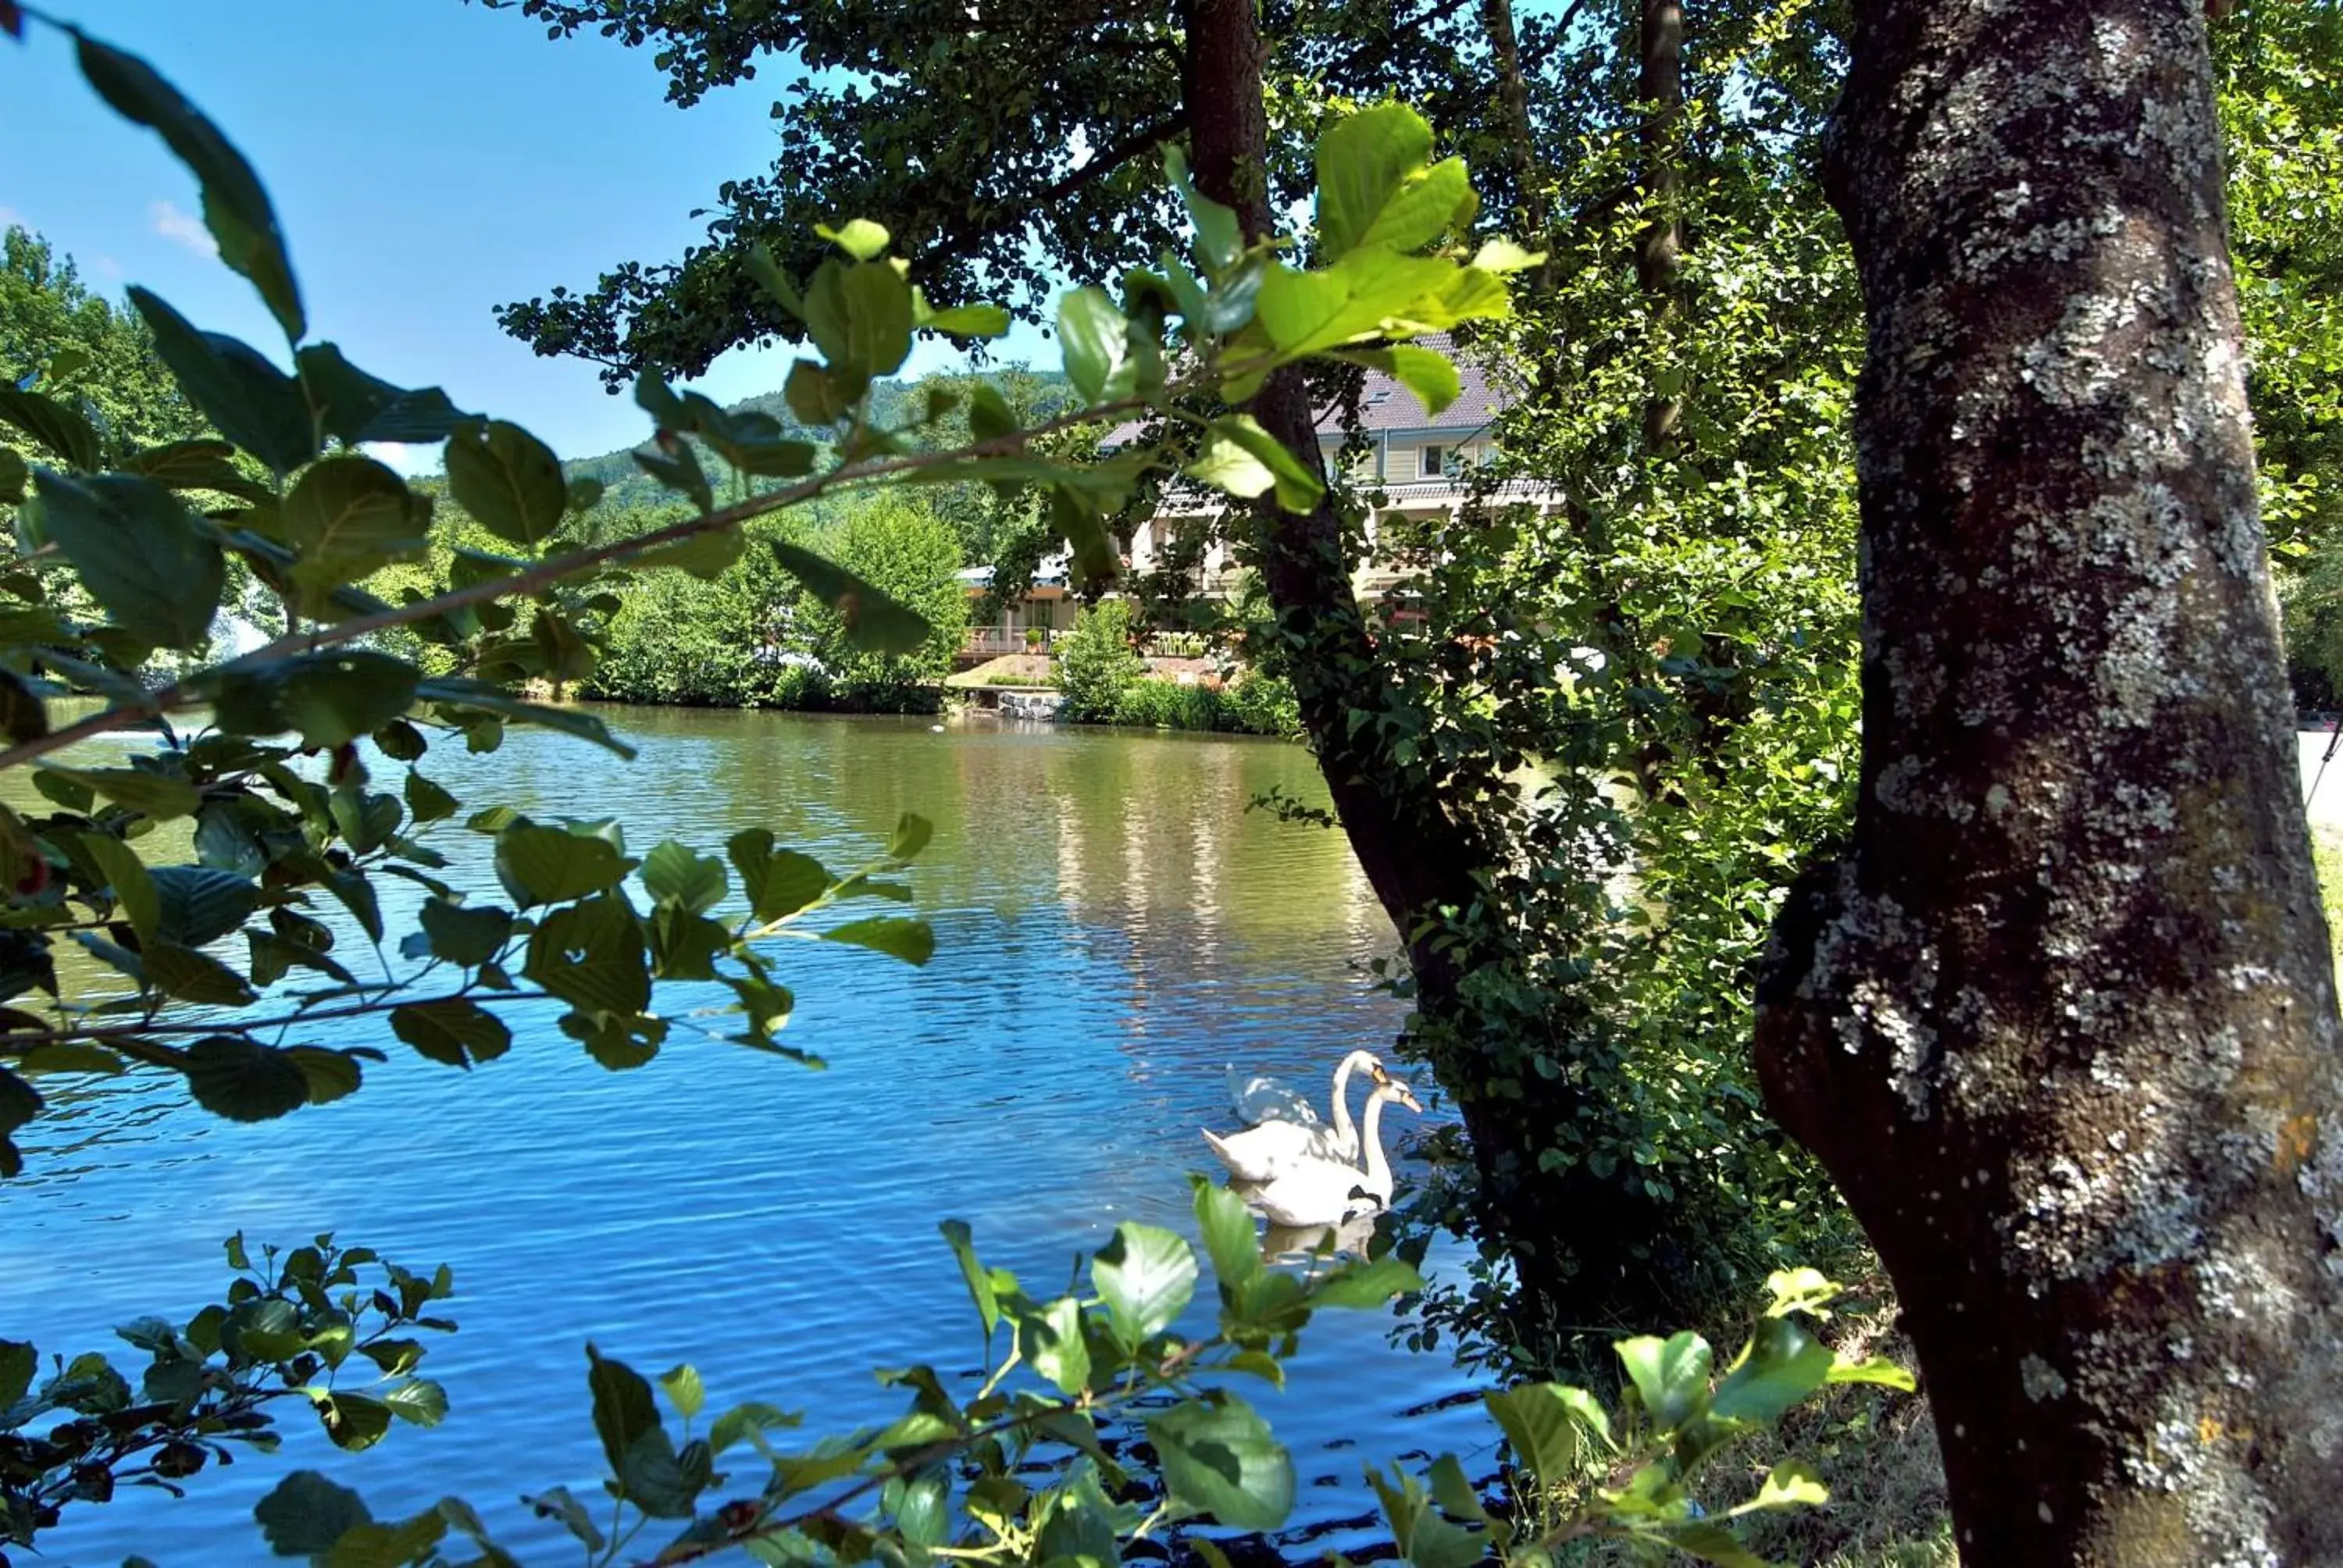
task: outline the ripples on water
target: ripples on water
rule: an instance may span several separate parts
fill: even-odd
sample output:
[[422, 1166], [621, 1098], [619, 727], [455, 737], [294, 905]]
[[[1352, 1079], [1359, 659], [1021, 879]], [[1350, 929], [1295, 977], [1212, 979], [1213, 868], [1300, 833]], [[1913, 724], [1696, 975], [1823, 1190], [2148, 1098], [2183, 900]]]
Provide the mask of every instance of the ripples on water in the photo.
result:
[[[823, 1073], [678, 1031], [648, 1068], [607, 1073], [540, 1013], [514, 1015], [515, 1050], [466, 1076], [392, 1049], [356, 1098], [253, 1128], [211, 1119], [140, 1078], [45, 1085], [61, 1109], [29, 1131], [27, 1174], [0, 1196], [0, 1331], [69, 1354], [146, 1312], [182, 1317], [226, 1284], [219, 1243], [231, 1231], [292, 1243], [327, 1229], [413, 1266], [453, 1265], [460, 1332], [433, 1343], [425, 1371], [447, 1386], [454, 1411], [436, 1432], [402, 1427], [369, 1453], [339, 1455], [289, 1408], [286, 1452], [200, 1479], [185, 1503], [149, 1494], [75, 1510], [45, 1542], [51, 1563], [94, 1568], [141, 1549], [166, 1565], [261, 1560], [250, 1505], [294, 1464], [317, 1464], [393, 1517], [460, 1493], [528, 1563], [570, 1561], [558, 1528], [528, 1522], [516, 1495], [560, 1483], [585, 1491], [602, 1472], [583, 1382], [585, 1340], [650, 1373], [692, 1360], [716, 1407], [755, 1397], [809, 1412], [810, 1436], [900, 1411], [870, 1369], [928, 1360], [948, 1372], [979, 1365], [979, 1330], [936, 1224], [965, 1218], [984, 1257], [1050, 1295], [1120, 1219], [1192, 1231], [1185, 1171], [1210, 1164], [1196, 1129], [1227, 1122], [1221, 1070], [1235, 1060], [1320, 1083], [1344, 1050], [1389, 1040], [1399, 1012], [1356, 972], [1390, 936], [1341, 837], [1242, 809], [1272, 785], [1322, 799], [1311, 759], [1297, 748], [1239, 740], [739, 714], [618, 709], [609, 717], [644, 748], [633, 765], [547, 733], [517, 730], [488, 758], [437, 750], [420, 766], [474, 808], [501, 799], [539, 817], [619, 815], [637, 855], [670, 835], [711, 853], [735, 830], [761, 824], [840, 869], [876, 851], [903, 809], [930, 817], [937, 838], [910, 875], [940, 946], [926, 970], [810, 942], [779, 954], [799, 1003], [790, 1039], [831, 1062]], [[1284, 1393], [1246, 1387], [1295, 1454], [1303, 1489], [1293, 1526], [1312, 1549], [1365, 1544], [1361, 1462], [1453, 1449], [1485, 1456], [1491, 1435], [1445, 1360], [1391, 1349], [1385, 1316], [1337, 1312], [1313, 1322]], [[433, 839], [460, 861], [449, 879], [498, 898], [482, 841], [447, 823]]]

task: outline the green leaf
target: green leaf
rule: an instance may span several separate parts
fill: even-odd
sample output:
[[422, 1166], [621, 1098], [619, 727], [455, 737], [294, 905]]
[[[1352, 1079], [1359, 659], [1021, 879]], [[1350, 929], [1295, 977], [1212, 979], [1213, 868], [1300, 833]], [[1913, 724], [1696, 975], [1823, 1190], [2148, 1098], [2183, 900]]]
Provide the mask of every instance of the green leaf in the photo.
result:
[[1075, 1297], [1059, 1298], [1039, 1311], [1020, 1315], [1016, 1324], [1018, 1347], [1023, 1361], [1069, 1397], [1081, 1392], [1089, 1382], [1091, 1362], [1081, 1328], [1080, 1304]]
[[151, 869], [151, 882], [159, 898], [159, 914], [149, 934], [192, 948], [201, 947], [237, 930], [259, 905], [259, 890], [247, 879], [232, 873], [198, 866], [175, 866]]
[[794, 319], [802, 321], [805, 315], [804, 300], [794, 281], [777, 266], [767, 245], [759, 240], [740, 258], [743, 267], [759, 286]]
[[151, 479], [173, 490], [208, 489], [255, 502], [273, 500], [273, 492], [246, 477], [231, 461], [236, 448], [229, 443], [207, 438], [173, 442], [136, 453], [124, 465], [125, 470]]
[[663, 1432], [650, 1384], [625, 1363], [601, 1356], [590, 1341], [588, 1349], [593, 1422], [613, 1474], [624, 1474], [628, 1454], [648, 1435]]
[[1004, 336], [1010, 329], [1012, 318], [1007, 308], [993, 305], [975, 305], [933, 309], [928, 307], [926, 300], [914, 290], [916, 325], [920, 327], [947, 333], [957, 337], [991, 338]]
[[393, 1033], [427, 1060], [464, 1069], [504, 1055], [510, 1046], [510, 1032], [502, 1020], [469, 999], [450, 998], [432, 1001], [402, 1005], [391, 1010], [390, 1019]]
[[953, 1251], [989, 1340], [1000, 1318], [1000, 1308], [989, 1272], [980, 1266], [973, 1249], [971, 1231], [965, 1221], [950, 1219], [940, 1225], [940, 1230]]
[[23, 458], [12, 448], [0, 447], [0, 503], [14, 505], [24, 500], [30, 480], [30, 471]]
[[1021, 427], [1020, 421], [999, 389], [990, 383], [980, 381], [970, 388], [966, 417], [972, 439], [979, 442], [993, 441], [1016, 434]]
[[1321, 1308], [1375, 1309], [1384, 1305], [1396, 1296], [1422, 1292], [1426, 1284], [1414, 1268], [1396, 1256], [1387, 1255], [1382, 1258], [1347, 1264], [1312, 1283], [1308, 1293], [1312, 1306]]
[[273, 208], [252, 167], [219, 130], [145, 61], [70, 29], [76, 41], [78, 64], [88, 84], [123, 117], [155, 130], [200, 183], [206, 225], [217, 243], [221, 260], [252, 282], [293, 343], [307, 336], [303, 309]]
[[588, 1552], [598, 1556], [605, 1543], [605, 1539], [586, 1506], [564, 1487], [555, 1487], [543, 1493], [522, 1498], [540, 1518], [557, 1519], [579, 1541], [587, 1545]]
[[290, 1473], [254, 1507], [254, 1513], [273, 1552], [280, 1557], [317, 1557], [327, 1553], [349, 1531], [372, 1521], [360, 1495], [313, 1471], [302, 1470]]
[[932, 930], [924, 920], [882, 917], [854, 921], [818, 933], [822, 940], [863, 947], [886, 953], [914, 966], [924, 966], [933, 955], [936, 942]]
[[[0, 383], [0, 421], [18, 430], [83, 474], [93, 474], [104, 467], [101, 440], [95, 427], [78, 409], [48, 396]], [[19, 458], [15, 472], [21, 477], [25, 468]]]
[[427, 1380], [412, 1379], [387, 1388], [380, 1397], [396, 1416], [413, 1424], [427, 1428], [438, 1425], [445, 1417], [448, 1407], [447, 1398], [441, 1385]]
[[1447, 354], [1415, 345], [1395, 345], [1385, 347], [1341, 351], [1329, 356], [1332, 358], [1381, 369], [1416, 397], [1428, 415], [1436, 417], [1455, 402], [1462, 393], [1461, 373]]
[[1889, 1387], [1906, 1392], [1916, 1392], [1916, 1382], [1911, 1372], [1885, 1357], [1873, 1357], [1860, 1362], [1846, 1361], [1835, 1362], [1825, 1380], [1829, 1383], [1864, 1383]]
[[81, 834], [81, 847], [106, 879], [120, 912], [143, 941], [154, 939], [161, 915], [161, 897], [152, 875], [135, 849], [119, 839], [102, 831]]
[[312, 1398], [330, 1442], [347, 1452], [361, 1452], [379, 1442], [388, 1430], [394, 1415], [389, 1405], [376, 1396], [351, 1392], [338, 1392]]
[[45, 777], [96, 792], [126, 809], [162, 821], [194, 814], [201, 801], [197, 789], [186, 780], [136, 769], [84, 769], [52, 768], [35, 775], [36, 788]]
[[1662, 1432], [1674, 1432], [1701, 1413], [1707, 1404], [1714, 1354], [1705, 1339], [1686, 1330], [1664, 1340], [1642, 1335], [1615, 1342], [1614, 1347], [1643, 1400], [1644, 1408]]
[[815, 859], [799, 852], [775, 848], [770, 830], [751, 828], [733, 836], [727, 845], [728, 855], [740, 874], [743, 890], [749, 900], [753, 920], [766, 925], [798, 912], [820, 897], [830, 885], [829, 872]]
[[1394, 102], [1365, 110], [1335, 122], [1320, 139], [1316, 151], [1319, 241], [1322, 254], [1331, 260], [1362, 246], [1378, 246], [1403, 252], [1419, 249], [1472, 214], [1474, 200], [1463, 163], [1454, 158], [1426, 167], [1433, 139], [1430, 124], [1412, 107]]
[[561, 902], [615, 888], [634, 865], [611, 840], [588, 832], [518, 821], [499, 833], [495, 865], [501, 883], [521, 908]]
[[625, 1016], [639, 1015], [649, 1003], [651, 989], [647, 950], [638, 917], [623, 897], [602, 893], [545, 916], [531, 937], [523, 972], [547, 991], [584, 1010]]
[[201, 951], [159, 940], [148, 944], [140, 955], [146, 981], [154, 988], [176, 1000], [210, 1006], [233, 1008], [249, 1005], [256, 997], [244, 977], [219, 960]]
[[1237, 414], [1217, 417], [1208, 427], [1205, 447], [1185, 472], [1232, 494], [1251, 498], [1274, 488], [1280, 508], [1291, 513], [1305, 514], [1315, 508], [1324, 493], [1323, 484], [1308, 467], [1250, 415]]
[[329, 590], [369, 574], [392, 562], [417, 557], [427, 547], [429, 502], [413, 494], [397, 473], [369, 457], [340, 455], [316, 464], [304, 472], [279, 511], [287, 540], [298, 553], [292, 577], [314, 608], [323, 604]]
[[464, 425], [451, 433], [445, 451], [449, 492], [465, 510], [499, 538], [531, 549], [558, 531], [568, 508], [568, 487], [556, 455], [525, 429], [503, 421]]
[[412, 705], [419, 676], [413, 667], [387, 655], [359, 649], [341, 649], [298, 655], [263, 666], [221, 671], [210, 684], [215, 704], [215, 721], [224, 733], [252, 737], [297, 731], [305, 747], [335, 748], [347, 745], [396, 719]]
[[703, 914], [723, 900], [729, 889], [723, 863], [711, 857], [701, 857], [684, 845], [671, 840], [661, 843], [645, 859], [639, 873], [645, 889], [656, 901], [676, 905], [692, 914]]
[[1199, 1271], [1194, 1253], [1185, 1240], [1170, 1231], [1131, 1222], [1120, 1223], [1109, 1243], [1093, 1256], [1091, 1275], [1118, 1335], [1127, 1347], [1134, 1347], [1168, 1329], [1192, 1300]]
[[[23, 1071], [35, 1073], [63, 1071], [117, 1075], [127, 1070], [123, 1058], [95, 1044], [73, 1041], [55, 1041], [35, 1047], [18, 1059], [18, 1066]], [[5, 1402], [0, 1400], [0, 1409], [5, 1409]]]
[[327, 1104], [356, 1091], [360, 1086], [363, 1073], [353, 1052], [317, 1047], [298, 1045], [287, 1048], [287, 1053], [302, 1071], [308, 1086], [310, 1105]]
[[1608, 1422], [1601, 1408], [1584, 1390], [1554, 1383], [1539, 1383], [1483, 1393], [1483, 1402], [1505, 1434], [1516, 1462], [1547, 1487], [1562, 1487], [1574, 1483], [1586, 1467], [1581, 1431], [1592, 1428], [1608, 1442]]
[[652, 955], [655, 976], [664, 979], [713, 980], [719, 978], [715, 960], [729, 951], [734, 942], [729, 930], [719, 922], [689, 912], [678, 905], [667, 904], [655, 909], [650, 918]]
[[456, 798], [443, 788], [417, 772], [409, 771], [404, 782], [403, 793], [413, 820], [418, 825], [446, 819], [454, 816], [459, 807]]
[[37, 1091], [15, 1073], [0, 1068], [0, 1177], [13, 1178], [22, 1173], [23, 1158], [9, 1136], [37, 1115], [45, 1103]]
[[148, 478], [110, 474], [77, 479], [44, 470], [35, 479], [49, 535], [115, 622], [150, 646], [186, 649], [195, 648], [206, 638], [225, 585], [225, 559], [218, 546], [197, 532], [195, 520], [171, 492]]
[[325, 343], [301, 347], [296, 356], [301, 384], [325, 430], [340, 441], [353, 446], [367, 442], [429, 443], [445, 438], [464, 424], [477, 422], [480, 417], [461, 412], [437, 387], [407, 391], [350, 365], [335, 344]]
[[1822, 1506], [1828, 1503], [1830, 1494], [1815, 1468], [1803, 1461], [1793, 1459], [1778, 1462], [1765, 1478], [1757, 1495], [1732, 1511], [1735, 1515], [1755, 1511], [1797, 1506]]
[[1199, 1230], [1213, 1265], [1225, 1302], [1263, 1271], [1255, 1224], [1240, 1196], [1197, 1175], [1192, 1179]]
[[153, 334], [156, 349], [182, 389], [220, 435], [282, 477], [315, 457], [319, 448], [317, 429], [298, 383], [254, 348], [234, 337], [197, 330], [164, 300], [134, 285], [126, 294]]
[[352, 1529], [322, 1560], [322, 1568], [407, 1568], [417, 1563], [447, 1561], [431, 1551], [446, 1535], [449, 1521], [437, 1506], [395, 1524], [373, 1521]]
[[737, 525], [707, 528], [678, 541], [647, 551], [630, 563], [637, 569], [671, 568], [680, 570], [707, 582], [720, 578], [745, 553], [747, 542], [746, 530]]
[[836, 228], [825, 224], [816, 224], [816, 233], [831, 241], [859, 263], [873, 261], [885, 253], [890, 241], [890, 232], [882, 226], [871, 220], [857, 217]]
[[1130, 396], [1135, 368], [1129, 360], [1129, 321], [1101, 289], [1091, 286], [1071, 292], [1060, 303], [1058, 323], [1065, 375], [1088, 405]]
[[417, 700], [440, 703], [493, 713], [510, 722], [524, 723], [549, 729], [593, 742], [627, 760], [634, 759], [636, 749], [613, 736], [600, 718], [585, 710], [531, 702], [492, 684], [461, 677], [448, 676], [424, 678], [417, 688]]
[[40, 1364], [35, 1346], [30, 1342], [0, 1340], [0, 1411], [5, 1411], [25, 1396]]
[[1235, 266], [1242, 252], [1242, 236], [1238, 216], [1232, 208], [1202, 195], [1194, 186], [1183, 151], [1176, 143], [1164, 147], [1164, 161], [1168, 178], [1181, 196], [1196, 228], [1196, 252], [1207, 273], [1219, 273]]
[[701, 1378], [694, 1367], [684, 1363], [661, 1375], [659, 1383], [680, 1416], [689, 1421], [696, 1417], [704, 1406], [705, 1392]]
[[1707, 1519], [1662, 1524], [1657, 1531], [1662, 1539], [1677, 1550], [1723, 1568], [1772, 1568], [1765, 1559], [1750, 1551], [1724, 1525]]
[[893, 374], [910, 354], [913, 315], [910, 284], [890, 264], [866, 260], [843, 268], [828, 262], [818, 272], [807, 297], [809, 327], [834, 377], [842, 376], [857, 397], [869, 379]]
[[749, 1402], [733, 1407], [718, 1417], [711, 1424], [708, 1440], [712, 1453], [720, 1454], [734, 1444], [768, 1431], [796, 1427], [801, 1423], [801, 1415], [760, 1402]]
[[1146, 1429], [1158, 1452], [1170, 1500], [1183, 1513], [1210, 1513], [1222, 1524], [1240, 1530], [1272, 1531], [1282, 1525], [1293, 1506], [1295, 1479], [1290, 1454], [1272, 1436], [1265, 1422], [1244, 1402], [1224, 1392], [1216, 1407], [1190, 1399], [1147, 1420]]
[[511, 911], [491, 906], [458, 905], [442, 898], [428, 899], [418, 910], [417, 920], [435, 956], [465, 968], [475, 968], [494, 959], [510, 937], [514, 920]]
[[1370, 1468], [1367, 1477], [1383, 1507], [1394, 1541], [1404, 1559], [1415, 1568], [1470, 1568], [1486, 1559], [1489, 1543], [1483, 1532], [1461, 1528], [1430, 1506], [1423, 1486], [1413, 1477], [1401, 1473], [1396, 1487], [1385, 1480], [1379, 1471]]
[[197, 1040], [187, 1050], [185, 1070], [194, 1099], [206, 1109], [232, 1121], [256, 1121], [281, 1117], [309, 1102], [309, 1083], [297, 1064], [284, 1051], [236, 1036], [218, 1035]]
[[1768, 1316], [1758, 1322], [1740, 1360], [1716, 1387], [1707, 1405], [1708, 1412], [1719, 1420], [1771, 1426], [1786, 1411], [1825, 1385], [1835, 1360], [1832, 1351], [1789, 1317]]
[[849, 643], [860, 651], [904, 656], [919, 649], [934, 632], [926, 619], [860, 577], [804, 548], [775, 539], [769, 544], [779, 564], [799, 580], [812, 596], [840, 614]]
[[889, 860], [900, 863], [912, 859], [929, 845], [933, 836], [933, 823], [918, 814], [907, 812], [901, 815], [888, 847], [887, 857]]

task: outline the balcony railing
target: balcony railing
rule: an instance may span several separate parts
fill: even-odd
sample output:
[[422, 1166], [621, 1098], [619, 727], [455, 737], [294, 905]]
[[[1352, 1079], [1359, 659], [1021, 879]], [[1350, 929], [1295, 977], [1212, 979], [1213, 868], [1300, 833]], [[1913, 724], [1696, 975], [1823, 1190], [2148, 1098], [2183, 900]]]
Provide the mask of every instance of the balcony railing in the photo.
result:
[[[966, 652], [974, 656], [991, 658], [1015, 654], [1049, 652], [1054, 638], [1054, 632], [1049, 628], [1027, 628], [1007, 629], [997, 627], [976, 627], [969, 629]], [[1028, 640], [1037, 631], [1039, 640]]]

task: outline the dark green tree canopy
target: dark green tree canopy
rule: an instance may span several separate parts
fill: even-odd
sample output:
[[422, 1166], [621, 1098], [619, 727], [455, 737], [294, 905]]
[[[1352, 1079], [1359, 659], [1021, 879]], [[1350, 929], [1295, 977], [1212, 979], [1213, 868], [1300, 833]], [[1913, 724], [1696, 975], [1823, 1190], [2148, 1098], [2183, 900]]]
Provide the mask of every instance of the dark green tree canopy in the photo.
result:
[[[625, 261], [581, 293], [563, 287], [499, 310], [501, 325], [547, 355], [570, 354], [603, 364], [614, 387], [647, 365], [690, 376], [737, 343], [796, 335], [739, 264], [754, 243], [766, 243], [785, 270], [802, 276], [820, 258], [814, 226], [863, 216], [885, 224], [936, 305], [996, 297], [1036, 311], [1052, 297], [1051, 275], [1107, 277], [1178, 243], [1174, 212], [1161, 186], [1160, 150], [1186, 134], [1184, 5], [1169, 0], [1094, 0], [1071, 6], [894, 0], [711, 8], [688, 0], [483, 0], [493, 8], [518, 8], [559, 37], [589, 29], [655, 51], [672, 101], [688, 107], [711, 89], [754, 78], [763, 58], [788, 62], [797, 74], [773, 111], [779, 144], [771, 168], [719, 186], [704, 244], [674, 263]], [[1270, 171], [1280, 202], [1302, 196], [1311, 184], [1306, 150], [1328, 103], [1402, 97], [1423, 108], [1446, 136], [1477, 119], [1489, 93], [1476, 7], [1461, 0], [1353, 0], [1302, 6], [1282, 0], [1262, 19], [1279, 103], [1272, 113], [1295, 133], [1272, 139], [1294, 150]], [[1503, 165], [1477, 162], [1502, 184]]]

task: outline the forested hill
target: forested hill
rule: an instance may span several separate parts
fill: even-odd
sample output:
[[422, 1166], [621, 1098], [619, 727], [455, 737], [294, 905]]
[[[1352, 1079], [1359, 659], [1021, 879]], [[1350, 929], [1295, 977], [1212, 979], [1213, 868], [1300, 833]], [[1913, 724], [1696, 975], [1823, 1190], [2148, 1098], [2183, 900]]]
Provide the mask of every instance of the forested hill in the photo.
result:
[[[604, 485], [606, 508], [655, 507], [678, 499], [644, 473], [633, 459], [631, 447], [565, 462], [564, 470], [571, 478], [589, 477]], [[980, 378], [993, 382], [1028, 423], [1048, 418], [1069, 406], [1072, 396], [1061, 370], [1029, 370], [1019, 365], [987, 373]], [[898, 427], [912, 421], [929, 387], [949, 387], [978, 377], [938, 375], [917, 381], [883, 380], [873, 386], [872, 417], [880, 426]], [[761, 412], [777, 419], [789, 437], [823, 441], [830, 433], [809, 429], [795, 416], [779, 389], [728, 405], [728, 412]], [[700, 457], [720, 498], [729, 495], [735, 475], [722, 460], [702, 446]], [[938, 442], [954, 442], [965, 438], [965, 425], [957, 412], [938, 425]]]

